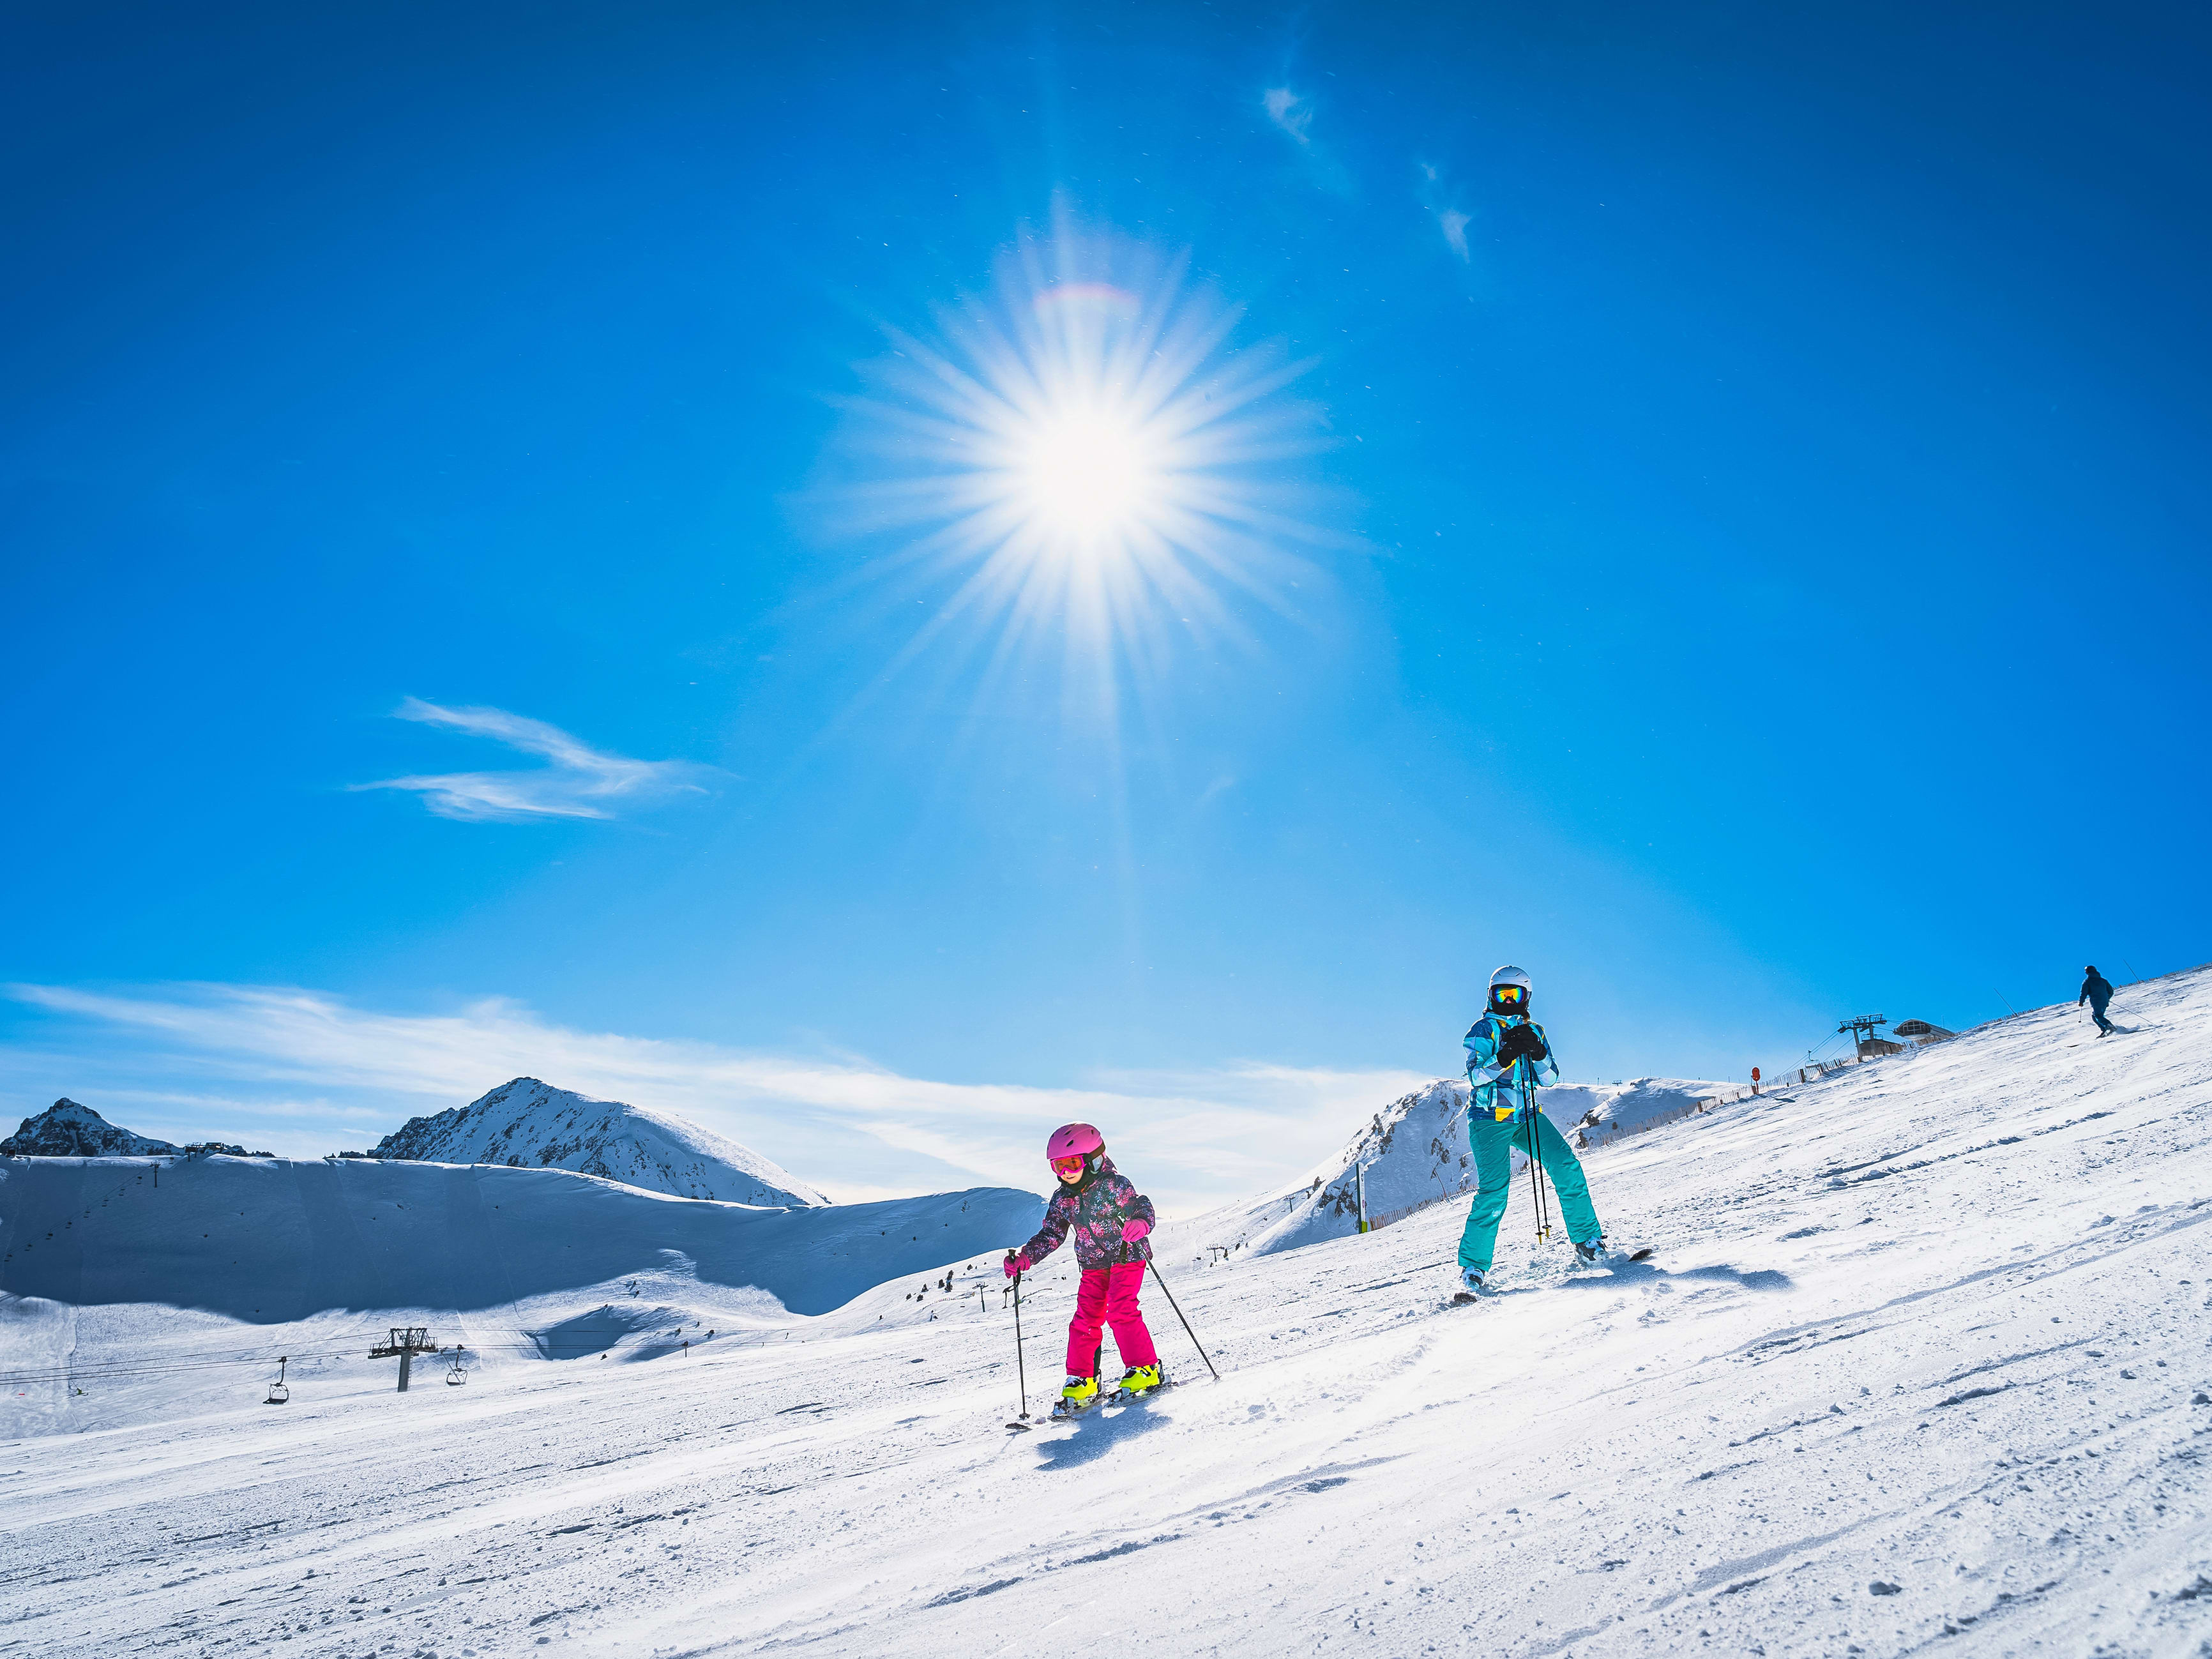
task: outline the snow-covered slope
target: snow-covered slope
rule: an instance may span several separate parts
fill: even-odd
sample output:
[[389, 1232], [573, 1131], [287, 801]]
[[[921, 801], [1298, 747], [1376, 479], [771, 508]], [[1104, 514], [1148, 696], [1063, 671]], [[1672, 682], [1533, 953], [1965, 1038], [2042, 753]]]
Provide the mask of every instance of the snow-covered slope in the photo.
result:
[[[1212, 1383], [1155, 1286], [1145, 1304], [1178, 1387], [1146, 1407], [1018, 1436], [1000, 1427], [1018, 1404], [1012, 1319], [981, 1255], [868, 1293], [830, 1316], [678, 1350], [665, 1330], [613, 1351], [670, 1353], [646, 1366], [488, 1352], [467, 1386], [391, 1393], [392, 1366], [337, 1343], [284, 1408], [261, 1406], [261, 1370], [203, 1359], [257, 1334], [209, 1317], [157, 1351], [94, 1309], [0, 1302], [19, 1377], [55, 1370], [56, 1434], [0, 1446], [0, 1565], [10, 1653], [522, 1654], [966, 1655], [1070, 1647], [1122, 1656], [1815, 1656], [2201, 1655], [2212, 1622], [2212, 973], [2124, 988], [2113, 1012], [2135, 1032], [2100, 1042], [2070, 1006], [2026, 1014], [1937, 1046], [1595, 1147], [1586, 1158], [1601, 1215], [1658, 1254], [1615, 1273], [1569, 1273], [1563, 1248], [1535, 1249], [1522, 1193], [1505, 1218], [1504, 1295], [1468, 1309], [1446, 1305], [1461, 1206], [1439, 1205], [1379, 1232], [1206, 1266], [1166, 1228], [1160, 1267], [1223, 1375]], [[1063, 1252], [1024, 1298], [1031, 1410], [1057, 1369], [1070, 1285]], [[103, 1413], [159, 1409], [159, 1428], [100, 1429]]]
[[[1354, 1168], [1364, 1168], [1366, 1209], [1371, 1224], [1388, 1224], [1423, 1206], [1473, 1193], [1474, 1183], [1466, 1121], [1469, 1087], [1463, 1079], [1437, 1080], [1382, 1108], [1338, 1153], [1291, 1185], [1256, 1199], [1237, 1201], [1185, 1223], [1170, 1224], [1171, 1237], [1200, 1249], [1266, 1254], [1357, 1234], [1359, 1209]], [[1540, 1109], [1572, 1139], [1580, 1129], [1601, 1139], [1689, 1109], [1719, 1085], [1678, 1079], [1645, 1079], [1615, 1085], [1566, 1085], [1538, 1090]], [[1517, 1174], [1527, 1160], [1516, 1152], [1512, 1165]]]
[[145, 1155], [176, 1152], [179, 1149], [172, 1144], [149, 1138], [106, 1122], [98, 1113], [66, 1097], [56, 1101], [46, 1111], [22, 1120], [16, 1133], [0, 1142], [0, 1156], [37, 1157], [87, 1157]]
[[0, 1164], [0, 1289], [66, 1305], [165, 1304], [266, 1325], [305, 1320], [334, 1310], [439, 1309], [455, 1315], [500, 1310], [566, 1293], [580, 1304], [602, 1287], [641, 1276], [688, 1285], [702, 1297], [732, 1291], [745, 1306], [822, 1314], [893, 1275], [921, 1271], [954, 1255], [1018, 1242], [1037, 1223], [1042, 1199], [999, 1188], [858, 1205], [770, 1209], [671, 1198], [568, 1170], [349, 1160], [250, 1160], [220, 1157], [192, 1160], [31, 1159]]
[[374, 1149], [374, 1158], [567, 1169], [676, 1196], [762, 1206], [826, 1205], [830, 1200], [750, 1148], [670, 1114], [584, 1096], [529, 1078], [518, 1078], [487, 1093], [469, 1106], [411, 1120]]
[[1663, 1078], [1644, 1078], [1613, 1085], [1565, 1085], [1541, 1091], [1546, 1113], [1573, 1138], [1579, 1129], [1583, 1144], [1600, 1144], [1615, 1135], [1637, 1133], [1692, 1111], [1700, 1099], [1722, 1094], [1734, 1086], [1716, 1082]]

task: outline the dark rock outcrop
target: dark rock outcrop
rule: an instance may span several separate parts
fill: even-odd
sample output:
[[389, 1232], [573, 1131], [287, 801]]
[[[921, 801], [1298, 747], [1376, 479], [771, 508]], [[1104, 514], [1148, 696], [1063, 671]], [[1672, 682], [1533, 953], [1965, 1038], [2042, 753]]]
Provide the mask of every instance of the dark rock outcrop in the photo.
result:
[[0, 1141], [0, 1155], [50, 1157], [139, 1156], [175, 1154], [181, 1150], [173, 1144], [145, 1137], [106, 1122], [95, 1111], [64, 1097], [38, 1115], [24, 1119], [15, 1134]]
[[0, 1156], [61, 1157], [231, 1156], [243, 1158], [272, 1158], [275, 1154], [213, 1140], [179, 1146], [106, 1123], [95, 1111], [64, 1097], [45, 1112], [22, 1121], [16, 1133], [0, 1142]]

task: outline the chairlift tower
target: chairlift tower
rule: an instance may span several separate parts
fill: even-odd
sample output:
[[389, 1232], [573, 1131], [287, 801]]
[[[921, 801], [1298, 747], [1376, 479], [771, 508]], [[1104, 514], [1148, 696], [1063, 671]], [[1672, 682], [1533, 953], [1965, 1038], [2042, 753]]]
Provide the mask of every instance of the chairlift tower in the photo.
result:
[[1889, 1023], [1884, 1015], [1851, 1017], [1838, 1024], [1838, 1034], [1853, 1033], [1855, 1039], [1855, 1056], [1859, 1059], [1865, 1059], [1867, 1044], [1875, 1040], [1876, 1029]]
[[397, 1358], [399, 1362], [398, 1392], [408, 1392], [410, 1378], [412, 1357], [417, 1353], [429, 1354], [438, 1352], [435, 1346], [428, 1340], [427, 1328], [391, 1328], [387, 1342], [373, 1348], [368, 1357], [372, 1358]]

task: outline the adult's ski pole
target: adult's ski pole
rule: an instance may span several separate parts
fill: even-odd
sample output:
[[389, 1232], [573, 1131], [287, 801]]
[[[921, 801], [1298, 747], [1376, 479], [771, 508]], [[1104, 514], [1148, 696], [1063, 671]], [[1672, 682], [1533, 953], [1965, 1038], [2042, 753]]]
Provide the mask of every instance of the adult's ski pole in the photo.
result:
[[1523, 1074], [1518, 1079], [1528, 1139], [1530, 1177], [1536, 1218], [1537, 1237], [1540, 1243], [1547, 1242], [1551, 1230], [1548, 1216], [1548, 1207], [1543, 1187], [1541, 1158], [1533, 1078]]
[[1215, 1381], [1219, 1381], [1218, 1371], [1199, 1340], [1158, 1272], [1156, 1261], [1149, 1262], [1155, 1280], [1169, 1300], [1171, 1306]]

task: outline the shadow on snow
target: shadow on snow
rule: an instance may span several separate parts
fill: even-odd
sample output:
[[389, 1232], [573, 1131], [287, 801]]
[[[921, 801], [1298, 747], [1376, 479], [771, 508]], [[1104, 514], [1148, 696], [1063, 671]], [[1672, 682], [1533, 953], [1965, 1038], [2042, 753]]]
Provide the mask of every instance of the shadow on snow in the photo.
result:
[[1722, 1281], [1757, 1291], [1784, 1291], [1796, 1287], [1789, 1274], [1776, 1269], [1742, 1270], [1727, 1264], [1717, 1264], [1670, 1272], [1653, 1261], [1620, 1264], [1604, 1273], [1573, 1276], [1564, 1282], [1570, 1288], [1595, 1289], [1621, 1282], [1661, 1282], [1698, 1279]]

